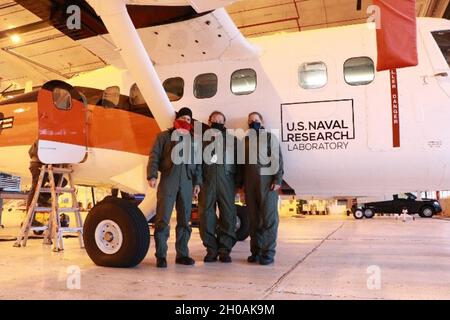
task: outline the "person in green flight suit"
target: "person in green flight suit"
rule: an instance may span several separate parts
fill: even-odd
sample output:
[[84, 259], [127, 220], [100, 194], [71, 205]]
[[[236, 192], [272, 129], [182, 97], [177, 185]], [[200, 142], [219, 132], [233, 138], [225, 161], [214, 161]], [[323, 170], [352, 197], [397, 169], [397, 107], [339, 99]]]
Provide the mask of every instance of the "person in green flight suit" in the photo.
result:
[[248, 117], [248, 123], [250, 130], [244, 139], [245, 153], [245, 163], [242, 170], [243, 179], [247, 209], [249, 214], [250, 228], [250, 247], [251, 255], [247, 259], [249, 263], [258, 263], [262, 265], [267, 265], [274, 262], [276, 244], [279, 220], [278, 211], [278, 191], [281, 186], [283, 178], [283, 160], [279, 143], [275, 135], [266, 131], [263, 125], [263, 118], [261, 114], [257, 112], [251, 112]]
[[202, 182], [201, 164], [195, 164], [192, 157], [195, 153], [195, 147], [191, 132], [192, 112], [189, 108], [181, 108], [176, 115], [173, 128], [161, 132], [157, 137], [150, 154], [147, 169], [147, 177], [150, 188], [156, 188], [158, 175], [158, 171], [162, 172], [157, 191], [157, 201], [154, 236], [156, 249], [157, 267], [162, 268], [167, 268], [167, 242], [170, 232], [170, 219], [175, 204], [177, 214], [176, 237], [176, 264], [191, 265], [196, 263], [189, 255], [188, 244], [191, 234], [190, 222], [192, 203], [192, 197], [198, 196]]
[[[236, 137], [228, 133], [225, 127], [226, 117], [221, 111], [214, 111], [209, 117], [208, 123], [209, 127], [204, 136], [203, 155], [203, 182], [202, 189], [199, 196], [199, 214], [200, 222], [199, 226], [201, 239], [207, 251], [204, 262], [216, 262], [218, 255], [220, 261], [226, 263], [232, 262], [230, 254], [232, 249], [236, 242], [235, 225], [236, 227], [236, 215], [235, 196], [237, 188], [236, 181], [237, 168], [235, 155], [237, 143]], [[216, 207], [218, 207], [219, 216], [216, 215]]]

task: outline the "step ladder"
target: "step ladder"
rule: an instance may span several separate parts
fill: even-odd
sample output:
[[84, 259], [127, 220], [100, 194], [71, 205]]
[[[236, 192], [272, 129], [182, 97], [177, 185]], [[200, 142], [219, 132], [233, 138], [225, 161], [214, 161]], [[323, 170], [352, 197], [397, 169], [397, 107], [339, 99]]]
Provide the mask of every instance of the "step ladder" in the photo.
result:
[[[53, 251], [58, 252], [64, 250], [63, 233], [78, 233], [80, 247], [84, 249], [83, 235], [83, 223], [76, 195], [76, 190], [72, 176], [73, 168], [69, 165], [59, 167], [52, 165], [43, 165], [39, 177], [35, 193], [33, 199], [27, 212], [27, 216], [21, 227], [20, 233], [13, 247], [25, 247], [30, 233], [34, 231], [44, 231], [44, 244], [53, 245]], [[60, 213], [75, 213], [76, 227], [61, 227]], [[43, 226], [31, 226], [37, 212], [45, 213], [49, 213], [48, 225]], [[70, 193], [72, 200], [72, 206], [68, 208], [60, 208], [58, 199], [62, 193]], [[38, 201], [40, 193], [51, 193], [51, 207], [38, 207]], [[48, 178], [50, 183], [50, 188], [46, 188], [42, 186], [45, 174], [48, 174]], [[62, 186], [66, 174], [69, 188], [62, 187]], [[56, 186], [54, 174], [60, 174], [61, 176]]]

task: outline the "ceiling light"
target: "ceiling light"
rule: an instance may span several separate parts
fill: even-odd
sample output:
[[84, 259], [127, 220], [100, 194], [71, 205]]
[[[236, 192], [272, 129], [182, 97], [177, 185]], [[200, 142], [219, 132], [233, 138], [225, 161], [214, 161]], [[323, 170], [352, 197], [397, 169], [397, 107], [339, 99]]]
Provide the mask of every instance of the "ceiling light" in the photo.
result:
[[16, 44], [20, 42], [21, 41], [21, 37], [19, 35], [15, 34], [14, 36], [13, 34], [10, 38], [12, 42]]

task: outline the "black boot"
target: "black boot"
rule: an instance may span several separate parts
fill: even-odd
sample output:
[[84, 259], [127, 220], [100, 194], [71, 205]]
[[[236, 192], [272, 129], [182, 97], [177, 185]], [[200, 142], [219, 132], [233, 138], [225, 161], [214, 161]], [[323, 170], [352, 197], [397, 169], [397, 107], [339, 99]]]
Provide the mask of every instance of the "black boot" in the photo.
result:
[[193, 265], [195, 264], [195, 260], [191, 259], [193, 258], [187, 257], [178, 257], [180, 258], [176, 258], [176, 264], [189, 265]]
[[216, 262], [217, 260], [217, 255], [213, 255], [208, 253], [209, 254], [205, 255], [204, 260], [204, 262], [209, 263]]
[[157, 265], [156, 263], [157, 268], [167, 268], [167, 262], [165, 258], [157, 258]]
[[260, 257], [259, 255], [255, 255], [253, 254], [247, 258], [247, 261], [250, 263], [258, 263], [260, 261]]
[[221, 253], [219, 256], [219, 260], [223, 263], [231, 263], [232, 261], [232, 259], [229, 253]]
[[261, 256], [259, 260], [259, 264], [262, 265], [268, 265], [274, 263], [274, 258], [266, 256]]

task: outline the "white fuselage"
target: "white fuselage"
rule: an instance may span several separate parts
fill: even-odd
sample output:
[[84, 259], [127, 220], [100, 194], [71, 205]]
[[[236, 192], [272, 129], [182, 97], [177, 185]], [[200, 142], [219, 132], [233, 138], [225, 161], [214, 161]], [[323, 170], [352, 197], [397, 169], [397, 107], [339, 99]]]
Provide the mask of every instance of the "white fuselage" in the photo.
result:
[[[195, 118], [206, 123], [210, 112], [220, 110], [227, 116], [227, 128], [247, 128], [247, 114], [256, 110], [264, 116], [265, 126], [270, 129], [284, 130], [279, 135], [285, 139], [287, 126], [300, 122], [319, 126], [304, 132], [310, 137], [315, 137], [321, 132], [338, 131], [339, 140], [317, 141], [305, 140], [281, 142], [285, 166], [285, 181], [300, 195], [331, 196], [364, 196], [423, 190], [450, 190], [450, 79], [446, 77], [434, 77], [436, 73], [450, 70], [430, 31], [450, 30], [450, 21], [437, 19], [418, 19], [418, 36], [419, 66], [398, 70], [398, 79], [400, 122], [400, 148], [394, 148], [392, 141], [392, 113], [390, 72], [376, 72], [374, 81], [368, 85], [350, 86], [344, 80], [343, 64], [350, 58], [365, 56], [376, 62], [376, 47], [375, 32], [366, 25], [359, 25], [269, 36], [249, 40], [262, 51], [260, 56], [255, 60], [227, 61], [214, 60], [194, 63], [155, 66], [161, 81], [174, 77], [182, 77], [185, 83], [183, 99], [173, 103], [176, 109], [188, 105], [193, 111]], [[76, 77], [69, 83], [103, 89], [111, 85], [120, 85], [122, 94], [127, 94], [134, 81], [127, 72], [110, 67]], [[131, 180], [144, 178], [142, 170], [132, 171], [138, 167], [145, 169], [147, 157], [137, 156], [131, 168], [123, 168], [123, 175], [114, 174], [115, 180], [108, 179], [103, 169], [109, 166], [103, 161], [99, 172], [90, 160], [79, 166], [85, 180], [100, 181], [104, 184], [117, 185], [118, 178]], [[299, 68], [304, 62], [319, 62], [327, 64], [328, 83], [320, 89], [302, 89], [299, 84]], [[257, 74], [257, 89], [252, 94], [239, 96], [230, 91], [230, 77], [234, 71], [248, 68], [255, 70]], [[204, 73], [215, 73], [218, 78], [218, 93], [210, 99], [196, 99], [193, 90], [195, 76]], [[117, 159], [111, 154], [104, 160], [117, 164]], [[335, 126], [328, 129], [320, 128], [319, 124]], [[144, 181], [136, 185], [146, 186]], [[139, 176], [132, 175], [139, 171]], [[137, 192], [144, 192], [138, 187]]]
[[[401, 148], [394, 148], [392, 140], [392, 112], [390, 78], [390, 72], [376, 72], [374, 81], [368, 85], [350, 86], [344, 80], [343, 62], [352, 57], [367, 56], [377, 61], [375, 32], [366, 25], [351, 26], [257, 38], [251, 41], [262, 51], [259, 61], [218, 62], [214, 61], [186, 65], [164, 66], [157, 69], [162, 81], [170, 77], [179, 76], [185, 80], [184, 98], [175, 103], [176, 107], [187, 106], [192, 108], [196, 118], [205, 121], [213, 110], [221, 110], [226, 114], [228, 128], [246, 127], [247, 113], [257, 111], [264, 115], [266, 128], [286, 130], [286, 122], [315, 122], [325, 120], [345, 121], [352, 138], [354, 125], [354, 139], [334, 141], [348, 144], [344, 149], [298, 151], [299, 143], [283, 142], [282, 149], [285, 162], [285, 181], [300, 195], [361, 196], [420, 190], [444, 190], [450, 188], [450, 78], [438, 79], [432, 75], [445, 70], [450, 73], [450, 69], [429, 31], [450, 30], [450, 20], [420, 19], [419, 23], [418, 48], [419, 66], [398, 70]], [[321, 61], [327, 65], [328, 82], [323, 88], [306, 90], [299, 87], [298, 70], [302, 63]], [[252, 95], [236, 96], [230, 91], [230, 78], [234, 70], [252, 68], [257, 72], [257, 89]], [[193, 80], [199, 74], [211, 72], [217, 74], [219, 79], [217, 95], [210, 99], [197, 100], [193, 94]], [[336, 101], [323, 104], [310, 103], [319, 101]], [[303, 141], [305, 145], [313, 141]]]

